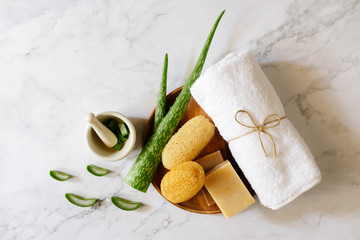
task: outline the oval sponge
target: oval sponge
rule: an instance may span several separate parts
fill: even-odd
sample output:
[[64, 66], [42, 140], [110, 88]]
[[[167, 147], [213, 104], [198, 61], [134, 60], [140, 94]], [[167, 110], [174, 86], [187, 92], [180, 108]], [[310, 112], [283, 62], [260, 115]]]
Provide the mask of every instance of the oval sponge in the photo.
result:
[[168, 200], [173, 203], [178, 203], [183, 202], [190, 199], [198, 193], [202, 187], [204, 183], [205, 179], [205, 174], [203, 169], [200, 164], [190, 161], [181, 164], [175, 167], [170, 171], [166, 173], [161, 182], [160, 186], [162, 195]]
[[162, 162], [165, 168], [170, 169], [184, 162], [193, 160], [210, 141], [213, 136], [215, 132], [215, 126], [207, 119], [203, 116], [199, 115], [191, 119], [184, 124], [171, 138], [163, 150], [162, 155]]

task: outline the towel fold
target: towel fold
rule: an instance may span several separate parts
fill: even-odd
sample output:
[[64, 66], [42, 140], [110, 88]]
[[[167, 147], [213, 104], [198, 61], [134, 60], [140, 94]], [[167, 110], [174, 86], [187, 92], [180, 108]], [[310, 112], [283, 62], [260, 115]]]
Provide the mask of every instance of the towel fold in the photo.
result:
[[[286, 115], [280, 100], [273, 87], [264, 74], [251, 53], [247, 51], [239, 53], [231, 53], [222, 60], [208, 69], [194, 84], [191, 89], [192, 95], [197, 102], [213, 120], [223, 138], [228, 142], [231, 153], [258, 196], [261, 204], [275, 210], [285, 205], [321, 181], [321, 174], [307, 145], [287, 118], [281, 119], [279, 126], [265, 130], [274, 140], [277, 157], [274, 156], [274, 146], [270, 138], [264, 133], [260, 133], [264, 149], [262, 148], [257, 131], [248, 134], [233, 140], [232, 139], [247, 133], [252, 129], [243, 126], [235, 120], [235, 115], [238, 110], [243, 110], [249, 113], [257, 125], [261, 124], [268, 115], [277, 114], [280, 118]], [[246, 114], [240, 114], [236, 117], [242, 123], [249, 126], [254, 126]], [[266, 151], [268, 157], [264, 156]]]

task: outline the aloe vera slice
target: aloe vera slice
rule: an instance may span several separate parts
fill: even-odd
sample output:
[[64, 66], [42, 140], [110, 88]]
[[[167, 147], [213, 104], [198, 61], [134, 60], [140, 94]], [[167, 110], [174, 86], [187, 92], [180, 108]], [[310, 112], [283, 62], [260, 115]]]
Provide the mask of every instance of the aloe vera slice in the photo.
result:
[[120, 139], [115, 146], [113, 148], [118, 151], [119, 151], [123, 148], [124, 144], [124, 141], [123, 143]]
[[93, 198], [89, 198], [87, 199], [77, 195], [70, 193], [66, 193], [65, 196], [68, 201], [73, 204], [80, 207], [88, 207], [94, 205], [98, 200], [99, 199]]
[[141, 205], [142, 204], [138, 202], [134, 202], [130, 201], [114, 196], [110, 198], [112, 199], [111, 200], [114, 205], [119, 208], [126, 211], [131, 211], [136, 209], [140, 207]]
[[100, 176], [104, 176], [108, 174], [109, 172], [109, 170], [104, 168], [99, 167], [94, 165], [88, 165], [87, 168], [88, 172], [94, 175], [99, 177]]
[[129, 135], [129, 131], [125, 123], [120, 123], [122, 124], [118, 124], [118, 126], [122, 135], [123, 136], [125, 137]]
[[118, 128], [116, 120], [112, 119], [108, 120], [105, 125], [115, 134], [116, 134]]
[[66, 173], [54, 170], [50, 170], [50, 176], [56, 180], [61, 181], [65, 181], [69, 179], [72, 176]]
[[129, 138], [126, 136], [124, 136], [120, 133], [119, 132], [117, 136], [119, 141], [123, 143], [125, 143], [125, 141]]

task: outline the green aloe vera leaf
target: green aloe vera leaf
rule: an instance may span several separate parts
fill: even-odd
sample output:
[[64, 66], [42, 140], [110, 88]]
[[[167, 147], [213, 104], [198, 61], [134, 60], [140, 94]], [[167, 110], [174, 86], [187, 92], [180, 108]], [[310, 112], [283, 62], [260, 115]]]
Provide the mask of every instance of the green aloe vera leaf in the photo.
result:
[[136, 189], [143, 192], [146, 192], [153, 178], [161, 160], [161, 154], [163, 149], [173, 134], [186, 109], [191, 97], [190, 89], [193, 84], [200, 75], [212, 40], [218, 25], [225, 11], [223, 11], [216, 20], [210, 32], [199, 57], [193, 70], [174, 103], [157, 128], [140, 153], [132, 167], [126, 176], [124, 180], [127, 184]]
[[157, 128], [164, 117], [166, 112], [166, 97], [167, 79], [168, 59], [168, 54], [165, 54], [163, 69], [162, 77], [160, 87], [158, 94], [157, 103], [155, 110], [154, 123], [154, 129], [156, 129]]

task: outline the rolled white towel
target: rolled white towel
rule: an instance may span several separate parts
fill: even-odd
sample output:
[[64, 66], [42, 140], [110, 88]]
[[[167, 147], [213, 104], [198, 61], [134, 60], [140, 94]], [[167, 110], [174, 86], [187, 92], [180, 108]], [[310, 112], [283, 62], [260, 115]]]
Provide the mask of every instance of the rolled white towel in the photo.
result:
[[[208, 69], [194, 84], [191, 89], [192, 95], [197, 102], [213, 120], [223, 138], [228, 141], [231, 153], [258, 196], [261, 203], [265, 206], [275, 210], [285, 205], [321, 181], [321, 174], [307, 145], [287, 118], [281, 119], [279, 125], [260, 133], [264, 149], [262, 148], [257, 131], [238, 137], [253, 130], [241, 125], [235, 119], [235, 115], [239, 109], [246, 111], [237, 115], [237, 119], [242, 123], [250, 127], [255, 126], [249, 118], [252, 117], [257, 126], [261, 125], [269, 114], [276, 114], [280, 117], [285, 117], [285, 112], [280, 100], [274, 89], [257, 63], [251, 52], [246, 51], [239, 53], [231, 53], [219, 62]], [[270, 120], [277, 119], [271, 116]], [[273, 143], [271, 139], [266, 133], [272, 137]]]

